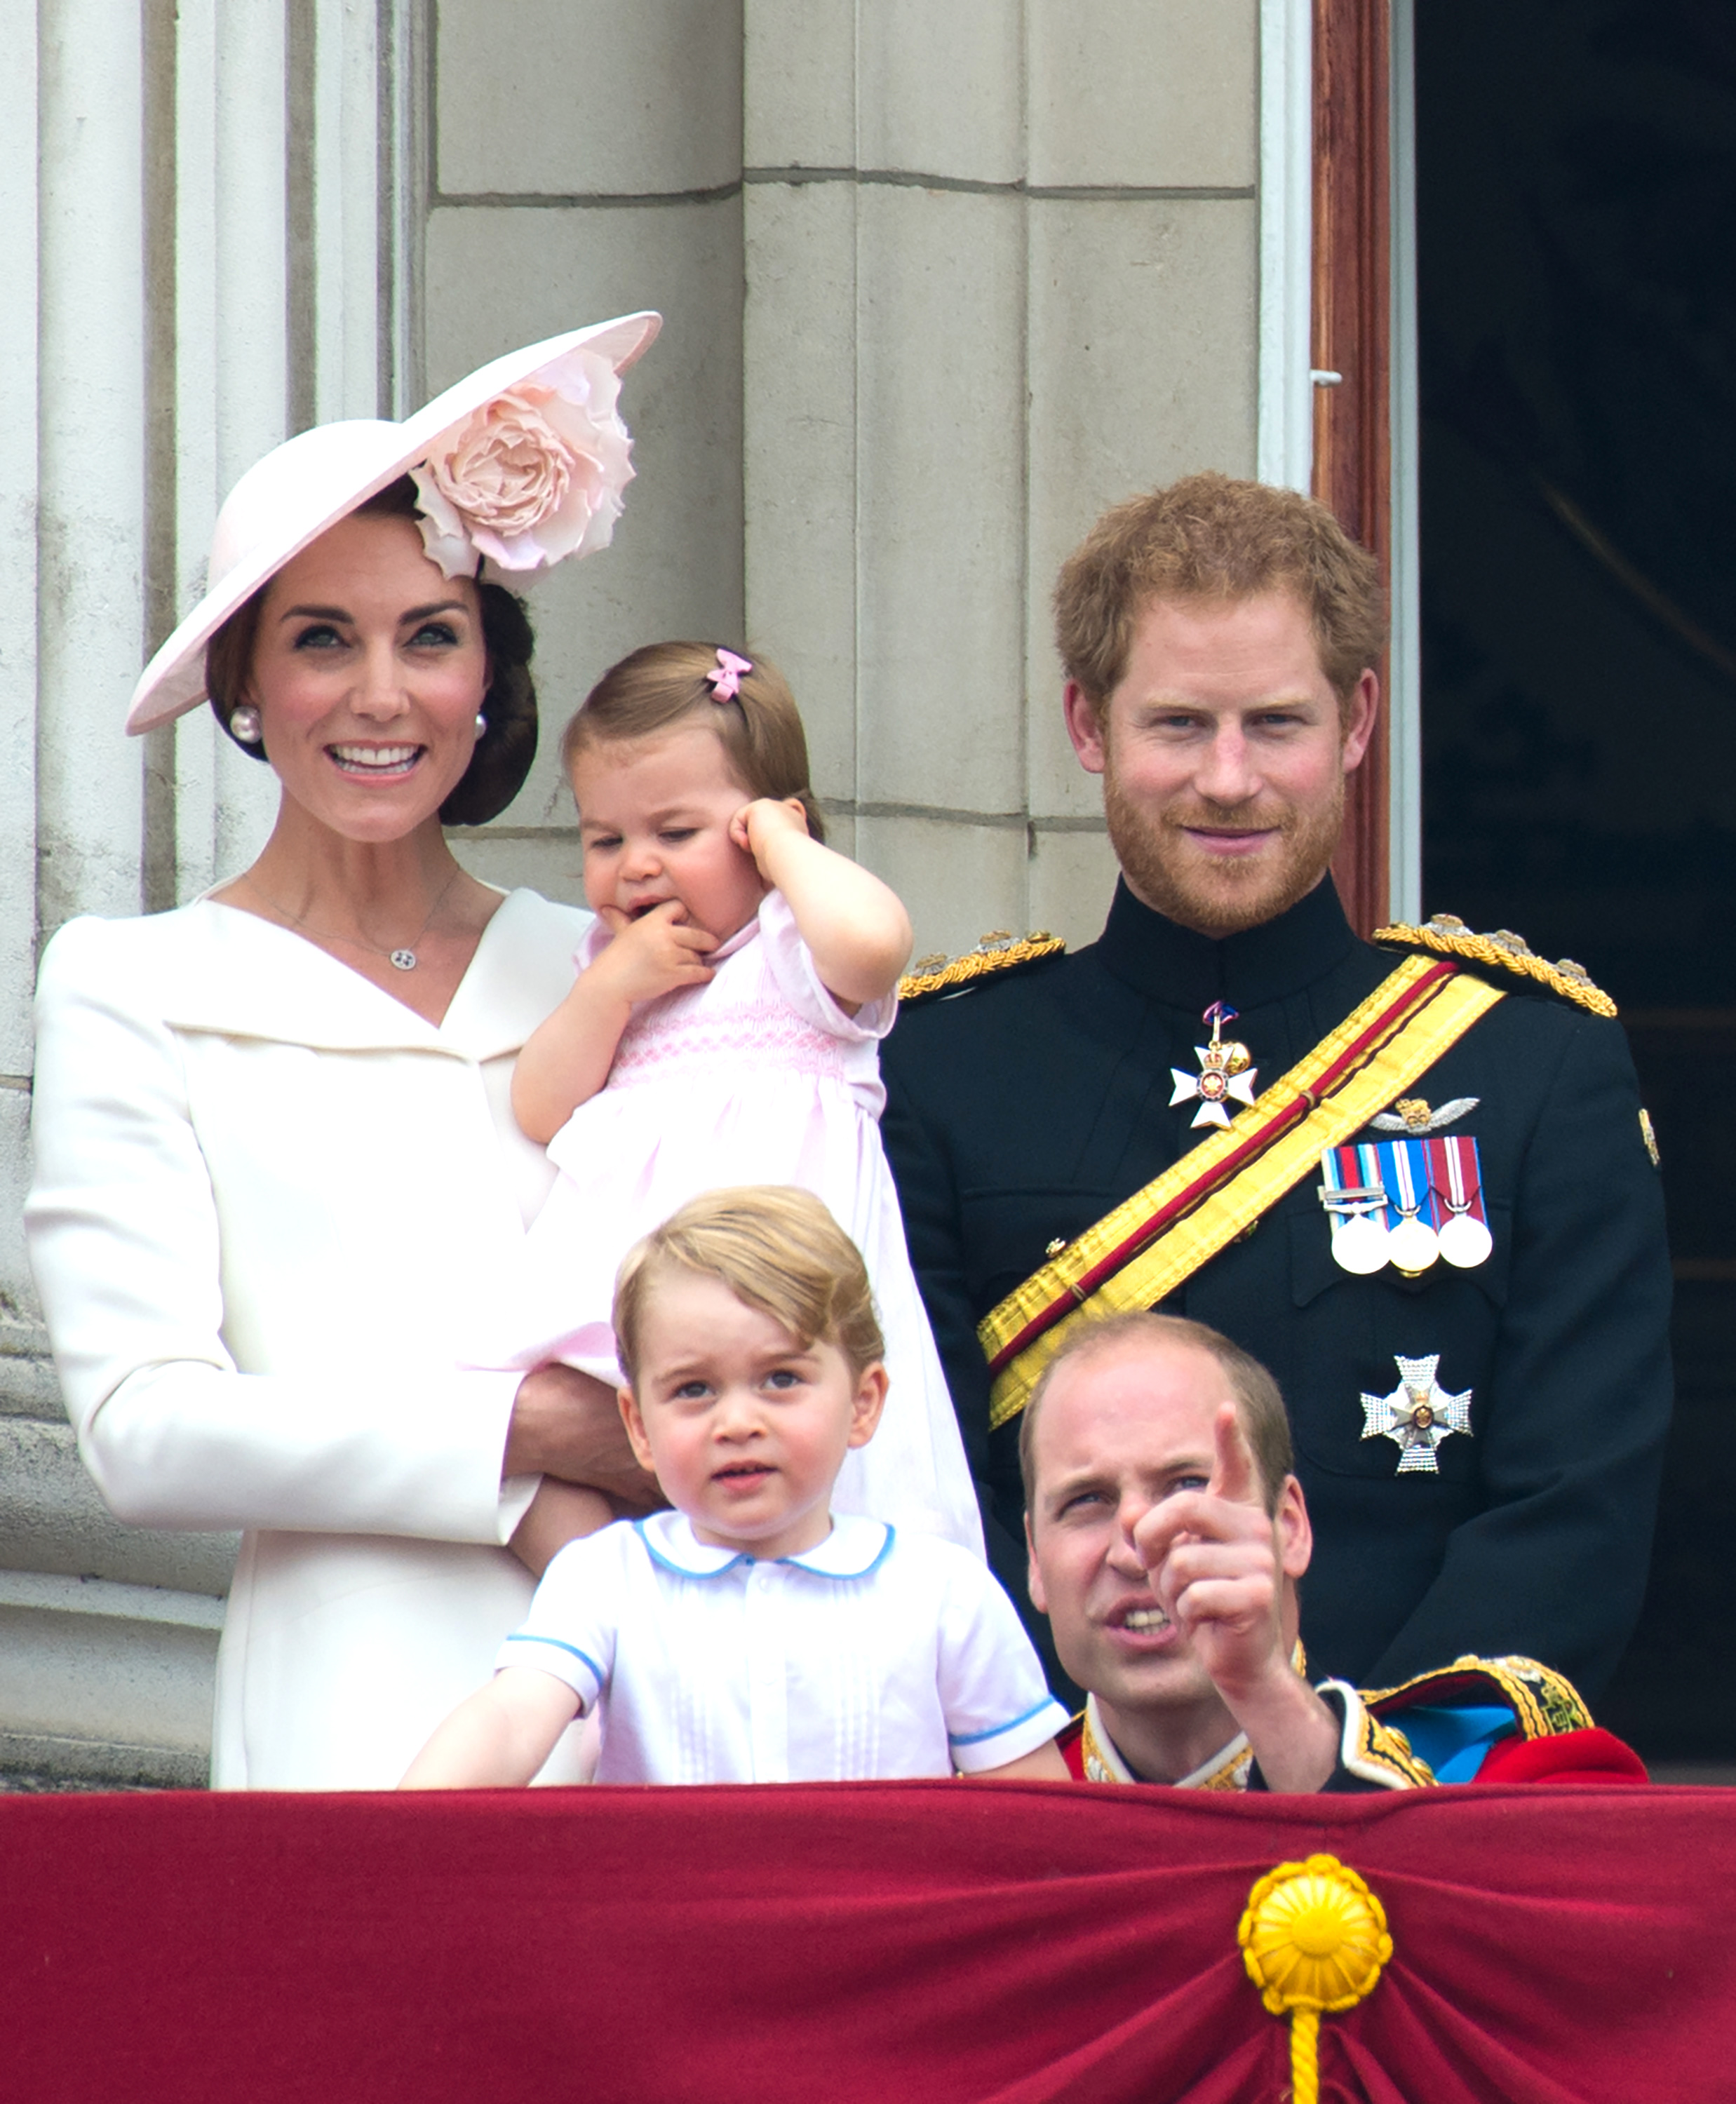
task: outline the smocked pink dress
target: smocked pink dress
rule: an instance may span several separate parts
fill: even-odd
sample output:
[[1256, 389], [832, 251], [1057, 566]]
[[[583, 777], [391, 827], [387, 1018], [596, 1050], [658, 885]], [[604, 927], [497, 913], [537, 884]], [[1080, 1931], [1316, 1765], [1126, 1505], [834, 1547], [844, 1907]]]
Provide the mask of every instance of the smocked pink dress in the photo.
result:
[[[605, 1087], [577, 1110], [547, 1149], [560, 1175], [529, 1237], [523, 1287], [482, 1363], [527, 1366], [559, 1357], [614, 1383], [619, 1377], [609, 1317], [616, 1269], [631, 1245], [701, 1190], [743, 1184], [797, 1184], [819, 1196], [864, 1254], [886, 1340], [890, 1386], [886, 1411], [872, 1440], [846, 1458], [835, 1507], [950, 1538], [981, 1553], [980, 1522], [954, 1414], [908, 1256], [898, 1200], [877, 1129], [884, 1099], [876, 1047], [895, 1019], [895, 996], [846, 1015], [822, 984], [786, 901], [772, 890], [752, 920], [712, 955], [712, 979], [636, 1005]], [[597, 921], [574, 959], [583, 970], [610, 939]]]

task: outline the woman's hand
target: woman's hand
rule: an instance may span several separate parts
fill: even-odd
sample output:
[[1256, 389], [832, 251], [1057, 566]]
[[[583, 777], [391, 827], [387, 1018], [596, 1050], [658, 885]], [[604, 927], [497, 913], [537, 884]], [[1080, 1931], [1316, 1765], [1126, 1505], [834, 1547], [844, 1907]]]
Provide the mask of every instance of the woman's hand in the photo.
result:
[[502, 1476], [544, 1473], [602, 1491], [619, 1511], [645, 1512], [665, 1502], [654, 1476], [640, 1467], [629, 1446], [615, 1391], [592, 1376], [564, 1365], [551, 1362], [526, 1375], [516, 1392], [504, 1451]]

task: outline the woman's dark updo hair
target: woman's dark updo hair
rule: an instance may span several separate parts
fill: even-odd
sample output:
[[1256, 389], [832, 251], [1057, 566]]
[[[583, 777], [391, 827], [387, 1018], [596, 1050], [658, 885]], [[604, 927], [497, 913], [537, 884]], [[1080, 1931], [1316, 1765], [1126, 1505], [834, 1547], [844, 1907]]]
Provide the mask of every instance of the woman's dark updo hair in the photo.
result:
[[[497, 816], [510, 805], [528, 777], [538, 747], [538, 711], [530, 665], [535, 640], [524, 603], [517, 595], [496, 583], [478, 581], [480, 620], [491, 676], [480, 707], [487, 724], [466, 770], [440, 808], [440, 820], [446, 826], [478, 826]], [[269, 584], [252, 596], [212, 636], [206, 650], [206, 685], [211, 704], [226, 733], [250, 675], [260, 613]], [[417, 518], [419, 493], [408, 474], [356, 507], [355, 515]], [[239, 749], [257, 760], [267, 759], [264, 744], [234, 740]]]

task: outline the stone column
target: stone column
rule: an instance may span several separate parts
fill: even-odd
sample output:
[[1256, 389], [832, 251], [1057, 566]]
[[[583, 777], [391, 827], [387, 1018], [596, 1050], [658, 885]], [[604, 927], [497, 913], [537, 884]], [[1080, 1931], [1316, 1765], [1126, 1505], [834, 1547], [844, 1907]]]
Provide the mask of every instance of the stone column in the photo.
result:
[[543, 724], [542, 751], [527, 787], [503, 818], [466, 836], [461, 850], [471, 867], [498, 882], [528, 881], [556, 897], [580, 898], [573, 808], [554, 757], [560, 728], [600, 671], [631, 648], [664, 637], [737, 638], [742, 629], [741, 19], [736, 0], [639, 0], [627, 8], [596, 0], [516, 0], [509, 24], [491, 0], [442, 0], [435, 54], [433, 194], [430, 197], [424, 292], [427, 383], [431, 391], [512, 346], [640, 306], [662, 310], [667, 330], [627, 379], [623, 408], [635, 435], [637, 474], [611, 549], [529, 585]]
[[962, 948], [988, 927], [1047, 924], [1077, 941], [1099, 925], [1112, 878], [1096, 785], [1079, 773], [1062, 733], [1047, 603], [1058, 562], [1106, 502], [1199, 466], [1252, 471], [1256, 368], [1256, 13], [1253, 0], [1039, 0], [987, 8], [970, 0], [892, 0], [869, 11], [838, 0], [748, 0], [746, 16], [746, 369], [747, 604], [751, 634], [788, 666], [809, 720], [821, 788], [859, 853], [905, 894], [924, 948]]

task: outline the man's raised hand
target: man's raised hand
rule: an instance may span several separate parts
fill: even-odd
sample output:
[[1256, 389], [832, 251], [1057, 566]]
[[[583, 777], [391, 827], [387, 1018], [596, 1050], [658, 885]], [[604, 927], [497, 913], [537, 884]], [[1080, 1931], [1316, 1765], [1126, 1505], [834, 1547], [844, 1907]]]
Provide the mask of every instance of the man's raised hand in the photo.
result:
[[1214, 1420], [1214, 1464], [1205, 1490], [1177, 1491], [1159, 1500], [1135, 1526], [1132, 1541], [1159, 1605], [1188, 1640], [1199, 1662], [1227, 1698], [1252, 1687], [1274, 1669], [1288, 1669], [1282, 1620], [1283, 1577], [1278, 1532], [1265, 1506], [1256, 1467], [1233, 1402], [1225, 1401]]

